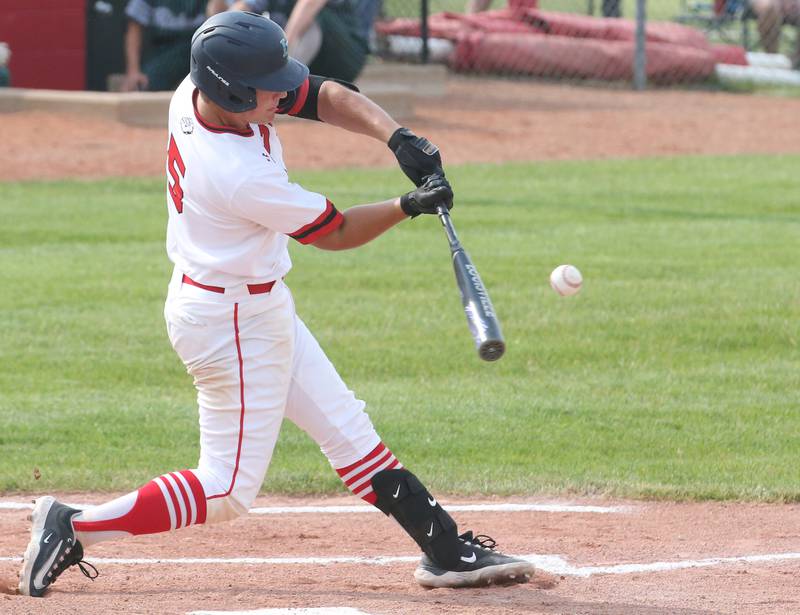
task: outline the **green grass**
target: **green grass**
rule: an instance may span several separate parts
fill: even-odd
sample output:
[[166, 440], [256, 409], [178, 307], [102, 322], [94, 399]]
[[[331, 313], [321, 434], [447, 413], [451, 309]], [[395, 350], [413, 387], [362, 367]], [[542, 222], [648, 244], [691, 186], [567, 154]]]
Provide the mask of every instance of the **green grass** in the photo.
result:
[[[800, 439], [798, 334], [800, 287], [797, 283], [797, 243], [800, 232], [798, 155], [466, 166], [449, 170], [458, 195], [454, 217], [461, 237], [480, 270], [503, 322], [509, 352], [498, 364], [480, 363], [472, 346], [457, 295], [442, 230], [432, 217], [408, 222], [366, 247], [341, 254], [294, 245], [295, 268], [289, 276], [299, 310], [350, 386], [366, 401], [373, 421], [393, 451], [439, 493], [602, 493], [643, 498], [728, 498], [800, 501], [797, 462]], [[165, 200], [162, 180], [0, 184], [0, 332], [0, 491], [128, 490], [164, 471], [195, 466], [197, 456], [196, 409], [192, 384], [166, 338], [161, 311], [170, 268], [163, 249]], [[342, 488], [315, 444], [291, 425], [285, 426], [264, 488], [291, 493], [341, 492]], [[383, 198], [406, 188], [398, 170], [297, 174], [307, 187], [325, 192], [340, 206]], [[581, 267], [586, 281], [581, 295], [562, 299], [547, 287], [549, 270], [566, 261]]]

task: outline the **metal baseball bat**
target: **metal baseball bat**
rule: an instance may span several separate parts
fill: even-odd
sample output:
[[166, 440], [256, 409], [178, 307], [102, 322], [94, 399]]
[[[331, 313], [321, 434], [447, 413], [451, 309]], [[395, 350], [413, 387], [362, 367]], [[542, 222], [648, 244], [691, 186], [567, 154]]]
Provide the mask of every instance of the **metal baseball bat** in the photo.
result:
[[485, 361], [495, 361], [501, 358], [505, 351], [505, 343], [497, 316], [488, 293], [473, 262], [461, 244], [457, 235], [446, 206], [438, 206], [437, 212], [448, 239], [452, 258], [455, 276], [470, 331], [480, 358]]

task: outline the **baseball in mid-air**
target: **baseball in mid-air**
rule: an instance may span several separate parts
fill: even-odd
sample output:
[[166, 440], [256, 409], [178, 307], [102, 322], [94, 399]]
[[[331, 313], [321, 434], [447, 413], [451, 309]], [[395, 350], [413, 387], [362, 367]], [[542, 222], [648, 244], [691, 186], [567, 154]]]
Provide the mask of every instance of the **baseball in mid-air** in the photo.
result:
[[554, 291], [563, 296], [573, 295], [579, 292], [582, 286], [583, 279], [581, 273], [574, 265], [564, 264], [555, 268], [550, 275], [550, 284]]

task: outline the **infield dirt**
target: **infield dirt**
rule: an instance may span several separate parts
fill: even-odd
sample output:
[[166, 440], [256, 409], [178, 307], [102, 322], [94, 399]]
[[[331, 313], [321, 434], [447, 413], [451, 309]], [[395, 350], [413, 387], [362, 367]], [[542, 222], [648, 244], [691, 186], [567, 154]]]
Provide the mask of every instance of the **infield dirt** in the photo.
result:
[[[74, 568], [67, 571], [43, 600], [0, 593], [0, 612], [18, 615], [64, 613], [100, 614], [121, 613], [181, 614], [199, 610], [248, 610], [268, 608], [353, 607], [374, 615], [458, 613], [463, 614], [618, 614], [675, 615], [724, 613], [787, 614], [800, 612], [797, 584], [800, 559], [769, 562], [737, 563], [662, 572], [555, 576], [542, 572], [529, 585], [467, 590], [423, 590], [412, 578], [415, 563], [373, 564], [98, 564], [101, 576], [91, 583]], [[622, 513], [469, 512], [453, 513], [462, 528], [492, 535], [507, 553], [558, 555], [575, 567], [684, 561], [800, 551], [800, 505], [582, 501], [586, 504], [629, 506]], [[414, 556], [416, 547], [395, 524], [378, 513], [355, 514], [305, 514], [249, 515], [230, 523], [96, 545], [89, 556], [100, 558], [217, 558]], [[28, 540], [27, 510], [0, 510], [0, 556], [21, 555]], [[357, 499], [346, 496], [321, 500], [270, 497], [259, 499], [256, 506], [353, 505]], [[13, 592], [19, 563], [0, 560], [0, 582], [4, 591]], [[68, 502], [99, 502], [99, 496], [69, 494], [61, 496]], [[460, 501], [447, 497], [444, 506]]]
[[[445, 163], [621, 158], [698, 154], [775, 154], [800, 152], [800, 132], [797, 121], [800, 99], [715, 92], [658, 90], [644, 92], [454, 77], [448, 82], [447, 97], [416, 103], [415, 118], [406, 123], [441, 147]], [[0, 180], [75, 178], [95, 178], [113, 176], [155, 176], [163, 174], [167, 137], [163, 129], [135, 128], [108, 121], [88, 121], [74, 116], [33, 112], [0, 115], [4, 147], [0, 151]], [[390, 167], [396, 164], [391, 152], [381, 143], [327, 126], [300, 120], [278, 119], [278, 125], [289, 170], [342, 167]]]

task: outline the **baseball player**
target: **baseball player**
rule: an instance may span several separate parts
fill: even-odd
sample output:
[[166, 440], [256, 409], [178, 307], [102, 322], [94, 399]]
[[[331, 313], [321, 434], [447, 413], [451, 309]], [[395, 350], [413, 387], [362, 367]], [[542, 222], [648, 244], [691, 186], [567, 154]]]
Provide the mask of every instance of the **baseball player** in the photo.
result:
[[[85, 510], [72, 509], [48, 496], [37, 499], [32, 516], [32, 535], [23, 560], [19, 589], [22, 594], [40, 597], [64, 570], [76, 564], [86, 576], [96, 577], [98, 571], [82, 560], [84, 550], [101, 541], [174, 530], [192, 525], [227, 521], [248, 512], [261, 487], [284, 416], [313, 437], [348, 489], [396, 520], [424, 552], [414, 578], [426, 587], [457, 587], [528, 581], [534, 570], [529, 562], [498, 553], [491, 538], [458, 533], [456, 523], [412, 472], [405, 468], [377, 434], [361, 401], [348, 389], [296, 311], [286, 279], [292, 265], [286, 248], [290, 239], [325, 250], [341, 250], [363, 245], [407, 218], [434, 213], [437, 203], [452, 206], [453, 193], [442, 171], [438, 151], [431, 143], [401, 127], [369, 99], [340, 83], [310, 75], [306, 66], [288, 56], [285, 34], [276, 23], [253, 13], [227, 12], [210, 17], [193, 36], [190, 74], [175, 91], [169, 110], [166, 202], [168, 210], [167, 253], [175, 265], [164, 310], [169, 339], [196, 385], [200, 427], [200, 458], [197, 468], [163, 474], [130, 494]], [[339, 211], [330, 200], [289, 181], [273, 119], [276, 112], [322, 121], [387, 142], [404, 171], [419, 187], [401, 197]]]

